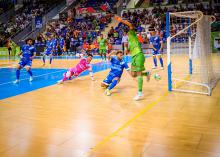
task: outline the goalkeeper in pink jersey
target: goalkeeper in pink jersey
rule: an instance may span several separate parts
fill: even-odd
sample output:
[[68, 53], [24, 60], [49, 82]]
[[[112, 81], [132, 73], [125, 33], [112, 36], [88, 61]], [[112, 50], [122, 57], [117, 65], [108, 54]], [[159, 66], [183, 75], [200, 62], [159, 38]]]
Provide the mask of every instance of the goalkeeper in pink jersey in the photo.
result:
[[93, 57], [93, 55], [89, 54], [88, 53], [87, 58], [81, 57], [81, 59], [79, 63], [74, 67], [70, 69], [65, 73], [64, 72], [64, 76], [62, 80], [58, 81], [59, 85], [60, 84], [67, 80], [68, 78], [69, 80], [72, 76], [76, 77], [80, 75], [83, 71], [88, 70], [89, 70], [90, 75], [91, 79], [91, 80], [95, 81], [94, 80], [91, 64], [90, 63]]

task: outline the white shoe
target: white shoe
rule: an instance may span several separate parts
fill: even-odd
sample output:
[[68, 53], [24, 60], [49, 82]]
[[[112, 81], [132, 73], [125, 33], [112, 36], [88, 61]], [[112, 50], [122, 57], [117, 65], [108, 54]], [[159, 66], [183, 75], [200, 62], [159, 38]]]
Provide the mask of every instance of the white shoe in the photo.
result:
[[33, 77], [31, 76], [29, 80], [31, 83], [33, 81]]
[[142, 99], [143, 95], [142, 93], [138, 93], [133, 99], [133, 100], [137, 101], [141, 99]]
[[151, 68], [153, 69], [157, 69], [157, 67], [155, 66], [153, 67]]
[[19, 80], [17, 78], [16, 80], [12, 82], [15, 84], [18, 84], [19, 82]]
[[164, 70], [164, 67], [161, 67], [161, 70]]
[[57, 84], [63, 84], [64, 81], [63, 80], [59, 80], [58, 82], [57, 80]]

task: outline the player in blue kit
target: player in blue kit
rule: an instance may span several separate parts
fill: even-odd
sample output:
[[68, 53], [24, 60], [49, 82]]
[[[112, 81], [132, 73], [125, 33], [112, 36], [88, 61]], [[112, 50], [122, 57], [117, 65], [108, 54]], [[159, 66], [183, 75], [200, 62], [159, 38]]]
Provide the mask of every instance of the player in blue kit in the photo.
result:
[[21, 51], [19, 54], [20, 58], [21, 57], [20, 61], [17, 66], [16, 69], [16, 81], [15, 79], [14, 83], [19, 83], [20, 73], [21, 68], [26, 67], [27, 72], [29, 73], [30, 77], [29, 81], [31, 82], [33, 79], [33, 75], [31, 70], [32, 62], [32, 61], [36, 55], [36, 48], [32, 45], [34, 44], [32, 39], [30, 38], [26, 40], [26, 44], [22, 46]]
[[64, 36], [60, 36], [59, 40], [59, 44], [61, 52], [62, 54], [64, 51], [64, 49], [65, 41], [63, 37]]
[[[112, 95], [111, 94], [111, 92], [110, 92], [119, 82], [124, 69], [126, 69], [129, 74], [130, 74], [130, 70], [128, 64], [122, 59], [123, 55], [123, 51], [114, 51], [107, 55], [108, 60], [111, 62], [111, 69], [108, 75], [105, 80], [101, 83], [101, 87], [106, 88], [105, 93], [108, 96]], [[116, 52], [116, 57], [111, 57], [115, 52]]]
[[162, 53], [163, 45], [163, 41], [162, 41], [160, 36], [159, 33], [160, 32], [156, 32], [154, 31], [153, 30], [152, 35], [150, 38], [150, 45], [153, 50], [152, 55], [153, 53], [153, 59], [154, 65], [153, 69], [156, 69], [157, 67], [157, 56], [159, 60], [161, 65], [161, 69], [164, 69], [163, 61], [161, 51]]
[[53, 48], [53, 42], [51, 36], [48, 36], [48, 40], [46, 42], [46, 48], [44, 53], [43, 54], [43, 67], [45, 64], [46, 56], [50, 56], [50, 63], [49, 61], [50, 65], [52, 63], [53, 51], [54, 51]]
[[[54, 36], [53, 40], [52, 38], [53, 48], [53, 55], [57, 55], [58, 53], [58, 39]], [[51, 62], [52, 62], [52, 61], [51, 60]]]

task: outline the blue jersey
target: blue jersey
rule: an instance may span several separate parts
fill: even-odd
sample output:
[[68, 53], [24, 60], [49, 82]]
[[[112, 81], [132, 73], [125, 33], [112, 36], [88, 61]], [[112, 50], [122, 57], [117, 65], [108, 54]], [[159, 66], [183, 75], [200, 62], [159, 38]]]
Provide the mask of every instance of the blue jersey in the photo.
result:
[[128, 70], [129, 68], [128, 64], [124, 61], [123, 60], [119, 60], [116, 58], [112, 57], [110, 61], [111, 62], [111, 66], [110, 75], [114, 75], [116, 77], [121, 77], [122, 74], [124, 69]]
[[27, 44], [25, 45], [23, 45], [21, 51], [22, 49], [22, 58], [26, 60], [30, 60], [30, 56], [31, 58], [34, 54], [35, 52], [36, 54], [36, 48], [35, 47], [31, 45], [31, 46]]
[[64, 43], [64, 38], [60, 38], [59, 43], [60, 43], [60, 47], [63, 47], [65, 42]]
[[159, 51], [161, 47], [162, 40], [161, 40], [160, 36], [156, 35], [157, 36], [151, 36], [150, 39], [150, 45], [151, 43], [156, 50], [157, 51]]
[[51, 52], [53, 48], [53, 44], [52, 39], [50, 42], [49, 39], [46, 43], [46, 52]]
[[21, 67], [27, 66], [31, 67], [32, 63], [32, 59], [29, 57], [32, 57], [36, 52], [36, 48], [33, 46], [31, 46], [27, 44], [25, 45], [23, 45], [21, 51], [22, 49], [22, 57], [19, 63]]
[[52, 40], [53, 48], [54, 49], [56, 50], [57, 48], [57, 39], [56, 38]]

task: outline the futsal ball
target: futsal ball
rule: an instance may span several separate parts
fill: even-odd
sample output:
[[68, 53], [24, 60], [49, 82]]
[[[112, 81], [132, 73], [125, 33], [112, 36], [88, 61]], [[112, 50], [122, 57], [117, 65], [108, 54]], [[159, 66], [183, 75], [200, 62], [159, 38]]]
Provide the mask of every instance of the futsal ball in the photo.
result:
[[161, 80], [161, 76], [159, 74], [155, 73], [154, 75], [154, 79], [157, 81]]

